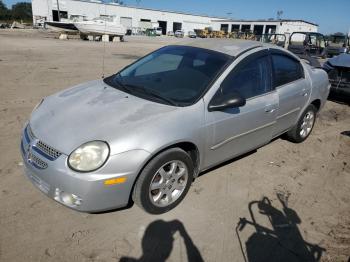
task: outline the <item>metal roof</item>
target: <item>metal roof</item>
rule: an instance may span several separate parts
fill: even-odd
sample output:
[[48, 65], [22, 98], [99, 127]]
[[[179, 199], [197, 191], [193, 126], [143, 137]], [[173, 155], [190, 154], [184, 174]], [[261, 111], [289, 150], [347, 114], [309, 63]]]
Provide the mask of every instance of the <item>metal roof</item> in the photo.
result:
[[305, 20], [295, 19], [284, 19], [278, 20], [272, 19], [274, 20], [266, 19], [249, 20], [239, 19], [227, 19], [223, 20], [214, 20], [212, 21], [219, 22], [230, 22], [232, 23], [237, 22], [241, 23], [248, 22], [246, 23], [263, 22], [268, 23], [293, 22], [299, 22], [306, 23], [311, 25], [318, 26], [318, 24], [310, 22]]
[[142, 10], [146, 10], [153, 11], [171, 13], [185, 15], [195, 16], [200, 17], [204, 17], [212, 19], [218, 19], [218, 21], [220, 21], [224, 19], [227, 19], [227, 17], [214, 16], [206, 14], [197, 14], [186, 12], [180, 11], [176, 11], [160, 9], [150, 8], [123, 4], [123, 5], [118, 4], [110, 2], [103, 2], [99, 0], [70, 0], [73, 1], [83, 2], [86, 3], [99, 4], [108, 6], [108, 5], [112, 6], [116, 6], [122, 8], [130, 8]]

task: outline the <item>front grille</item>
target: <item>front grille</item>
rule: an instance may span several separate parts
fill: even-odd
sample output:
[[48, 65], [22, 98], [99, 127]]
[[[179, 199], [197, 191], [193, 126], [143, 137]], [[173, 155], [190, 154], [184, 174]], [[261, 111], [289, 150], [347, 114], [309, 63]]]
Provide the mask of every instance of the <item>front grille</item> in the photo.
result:
[[350, 88], [350, 82], [346, 82], [337, 80], [333, 80], [331, 79], [329, 80], [332, 86], [332, 87], [337, 88]]
[[51, 161], [53, 161], [57, 159], [62, 153], [43, 142], [37, 139], [32, 130], [29, 124], [28, 124], [25, 130], [25, 135], [27, 142], [28, 143], [34, 140], [36, 140], [34, 144], [32, 146], [33, 150], [41, 155], [47, 159]]
[[50, 160], [54, 160], [58, 158], [61, 154], [60, 152], [44, 143], [45, 142], [39, 141], [33, 146], [43, 152], [46, 156], [48, 156]]
[[27, 157], [28, 157], [29, 164], [30, 163], [34, 166], [39, 169], [46, 169], [48, 165], [45, 161], [41, 160], [40, 158], [36, 156], [31, 152], [29, 152]]
[[339, 68], [335, 68], [337, 69], [333, 69], [329, 74], [329, 80], [333, 87], [338, 88], [350, 88], [350, 70], [346, 70], [346, 69], [343, 70]]

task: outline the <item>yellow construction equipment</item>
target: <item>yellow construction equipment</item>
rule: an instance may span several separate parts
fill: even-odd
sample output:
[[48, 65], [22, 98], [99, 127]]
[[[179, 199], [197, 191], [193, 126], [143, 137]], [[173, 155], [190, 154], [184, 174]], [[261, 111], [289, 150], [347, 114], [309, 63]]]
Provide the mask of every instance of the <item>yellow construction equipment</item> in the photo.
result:
[[210, 37], [212, 30], [210, 27], [207, 27], [203, 29], [196, 29], [194, 30], [197, 36], [201, 38], [206, 38]]

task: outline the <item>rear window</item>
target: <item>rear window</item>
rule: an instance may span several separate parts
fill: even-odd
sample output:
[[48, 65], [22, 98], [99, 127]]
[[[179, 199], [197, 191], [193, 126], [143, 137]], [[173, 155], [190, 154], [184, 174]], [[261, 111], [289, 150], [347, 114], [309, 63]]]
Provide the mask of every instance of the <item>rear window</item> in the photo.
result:
[[302, 66], [299, 62], [290, 57], [283, 55], [274, 54], [273, 53], [272, 58], [274, 73], [274, 87], [276, 87], [284, 85], [302, 78], [304, 78], [304, 74]]

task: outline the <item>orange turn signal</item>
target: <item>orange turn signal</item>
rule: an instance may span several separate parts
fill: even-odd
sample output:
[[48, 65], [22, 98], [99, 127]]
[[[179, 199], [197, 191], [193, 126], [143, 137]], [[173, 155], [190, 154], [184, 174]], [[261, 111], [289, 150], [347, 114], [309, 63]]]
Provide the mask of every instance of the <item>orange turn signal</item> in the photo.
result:
[[124, 183], [127, 179], [126, 177], [120, 177], [116, 178], [110, 179], [104, 181], [104, 185], [112, 185]]

